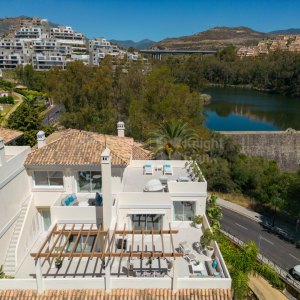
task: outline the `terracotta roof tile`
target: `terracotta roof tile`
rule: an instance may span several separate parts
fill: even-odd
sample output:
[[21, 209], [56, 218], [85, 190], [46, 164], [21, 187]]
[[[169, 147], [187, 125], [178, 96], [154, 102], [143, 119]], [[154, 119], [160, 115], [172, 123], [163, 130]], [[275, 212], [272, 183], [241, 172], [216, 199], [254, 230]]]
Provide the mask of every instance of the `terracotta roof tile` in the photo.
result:
[[4, 144], [7, 144], [22, 136], [23, 136], [23, 132], [15, 130], [13, 130], [5, 128], [0, 128], [0, 137], [3, 138], [4, 142]]
[[106, 146], [111, 150], [112, 162], [113, 165], [128, 165], [131, 159], [147, 159], [147, 154], [149, 158], [149, 152], [145, 150], [131, 138], [100, 134], [91, 132], [70, 129], [54, 133], [46, 139], [46, 145], [41, 148], [34, 148], [25, 161], [26, 166], [38, 165], [38, 166], [61, 165], [71, 166], [74, 165], [101, 165], [101, 154]]
[[18, 300], [48, 300], [61, 299], [65, 300], [70, 299], [75, 300], [95, 300], [101, 299], [106, 300], [110, 299], [121, 300], [133, 300], [137, 299], [142, 300], [161, 300], [165, 299], [172, 300], [178, 299], [197, 300], [227, 300], [232, 299], [232, 295], [230, 289], [181, 289], [174, 293], [169, 289], [114, 289], [109, 293], [107, 293], [103, 290], [89, 289], [91, 290], [56, 290], [46, 291], [39, 295], [36, 291], [30, 290], [25, 291], [23, 290], [0, 290], [0, 300], [12, 300], [10, 299]]

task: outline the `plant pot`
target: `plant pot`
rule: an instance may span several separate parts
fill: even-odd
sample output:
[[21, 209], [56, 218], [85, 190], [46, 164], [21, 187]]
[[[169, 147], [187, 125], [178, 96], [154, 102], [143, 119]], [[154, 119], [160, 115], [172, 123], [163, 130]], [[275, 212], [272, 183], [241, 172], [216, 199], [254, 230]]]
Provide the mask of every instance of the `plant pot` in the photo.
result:
[[195, 223], [195, 228], [200, 229], [202, 228], [202, 224], [199, 224]]
[[60, 269], [62, 265], [62, 261], [58, 262], [55, 262], [55, 265], [57, 269]]
[[214, 248], [211, 246], [207, 246], [206, 249], [206, 253], [208, 257], [211, 257], [212, 256], [214, 252]]

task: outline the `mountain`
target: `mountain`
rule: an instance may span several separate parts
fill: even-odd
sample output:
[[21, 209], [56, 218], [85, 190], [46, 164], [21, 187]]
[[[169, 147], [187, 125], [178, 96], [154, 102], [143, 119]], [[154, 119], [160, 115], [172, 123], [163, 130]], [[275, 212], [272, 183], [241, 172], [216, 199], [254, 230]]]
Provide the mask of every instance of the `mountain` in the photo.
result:
[[[31, 20], [33, 18], [26, 16], [20, 16], [18, 17], [12, 17], [4, 18], [0, 18], [0, 37], [5, 34], [9, 32], [11, 27], [17, 26], [18, 25], [22, 22], [27, 20]], [[51, 22], [49, 22], [49, 26], [51, 27], [55, 27], [59, 25]]]
[[300, 28], [292, 28], [288, 29], [282, 30], [276, 30], [269, 33], [271, 34], [277, 34], [275, 35], [280, 34], [300, 34]]
[[122, 40], [124, 41], [118, 40], [110, 40], [111, 42], [120, 46], [126, 49], [127, 49], [130, 47], [132, 47], [138, 49], [145, 49], [150, 47], [154, 44], [157, 43], [153, 41], [148, 39], [144, 39], [138, 42], [134, 42], [133, 40]]
[[232, 44], [237, 47], [255, 45], [262, 39], [267, 37], [267, 33], [258, 32], [246, 27], [216, 27], [193, 35], [180, 37], [176, 38], [168, 38], [161, 41], [151, 46], [154, 47], [172, 49], [187, 49], [214, 50], [218, 50]]

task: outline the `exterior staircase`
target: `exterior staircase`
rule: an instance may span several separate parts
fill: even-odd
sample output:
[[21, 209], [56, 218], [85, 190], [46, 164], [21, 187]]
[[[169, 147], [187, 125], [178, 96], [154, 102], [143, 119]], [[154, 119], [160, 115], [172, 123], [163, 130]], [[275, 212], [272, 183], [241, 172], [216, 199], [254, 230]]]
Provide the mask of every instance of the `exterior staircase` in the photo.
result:
[[14, 276], [17, 270], [16, 269], [16, 259], [17, 243], [21, 232], [22, 226], [25, 220], [25, 217], [29, 202], [30, 201], [25, 201], [22, 205], [20, 213], [16, 222], [16, 224], [14, 230], [8, 249], [5, 261], [3, 267], [3, 271], [4, 271], [6, 275]]

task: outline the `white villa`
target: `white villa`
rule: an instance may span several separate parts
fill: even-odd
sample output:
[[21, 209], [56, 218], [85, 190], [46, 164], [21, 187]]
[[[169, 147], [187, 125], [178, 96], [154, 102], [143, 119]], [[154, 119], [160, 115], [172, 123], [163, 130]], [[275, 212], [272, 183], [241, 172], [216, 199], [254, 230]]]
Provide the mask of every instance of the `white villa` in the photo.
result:
[[[188, 161], [167, 161], [151, 160], [150, 154], [131, 138], [124, 136], [125, 127], [123, 122], [118, 122], [118, 136], [105, 135], [71, 129], [56, 132], [46, 138], [43, 132], [38, 133], [37, 146], [30, 151], [29, 147], [7, 146], [0, 142], [0, 265], [4, 263], [4, 271], [15, 279], [0, 279], [0, 289], [24, 289], [37, 291], [67, 289], [102, 289], [108, 292], [115, 289], [151, 288], [170, 289], [174, 292], [183, 289], [205, 289], [216, 290], [221, 299], [230, 299], [231, 279], [216, 241], [211, 241], [212, 253], [200, 245], [199, 241], [205, 229], [210, 229], [205, 213], [207, 193], [207, 183], [196, 164]], [[203, 216], [202, 227], [197, 228], [192, 225], [192, 218], [197, 215]]]

